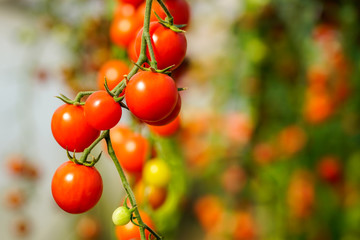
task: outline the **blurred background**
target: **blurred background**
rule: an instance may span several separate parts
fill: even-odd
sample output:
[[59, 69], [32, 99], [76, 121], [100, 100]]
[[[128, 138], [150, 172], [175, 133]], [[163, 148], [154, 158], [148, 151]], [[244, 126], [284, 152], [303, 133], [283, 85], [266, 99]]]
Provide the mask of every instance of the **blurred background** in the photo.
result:
[[[182, 93], [181, 128], [171, 137], [159, 136], [135, 121], [126, 110], [120, 123], [137, 126], [133, 129], [153, 141], [157, 152], [170, 166], [172, 177], [162, 202], [154, 207], [148, 198], [143, 205], [153, 220], [156, 229], [168, 239], [207, 239], [211, 240], [234, 239], [262, 239], [266, 240], [293, 239], [329, 240], [333, 239], [350, 240], [360, 239], [360, 97], [357, 93], [360, 89], [360, 35], [359, 28], [360, 4], [355, 0], [187, 0], [191, 14], [186, 33], [188, 44], [187, 57], [183, 63], [172, 75], [179, 87], [188, 87]], [[113, 42], [109, 35], [109, 28], [125, 3], [114, 0], [65, 0], [61, 1], [39, 0], [0, 0], [0, 121], [0, 227], [1, 239], [67, 240], [74, 239], [121, 239], [115, 232], [111, 217], [113, 210], [122, 202], [124, 193], [114, 165], [105, 154], [96, 166], [103, 177], [104, 191], [99, 203], [88, 213], [73, 215], [64, 212], [55, 203], [51, 194], [51, 179], [58, 166], [67, 160], [66, 152], [54, 141], [50, 127], [52, 113], [63, 103], [53, 96], [61, 94], [73, 98], [79, 90], [97, 90], [97, 75], [102, 65], [110, 59], [123, 60], [131, 67], [128, 47]], [[129, 176], [134, 188], [138, 193], [142, 191], [138, 183]], [[94, 150], [94, 155], [103, 150], [101, 144]]]

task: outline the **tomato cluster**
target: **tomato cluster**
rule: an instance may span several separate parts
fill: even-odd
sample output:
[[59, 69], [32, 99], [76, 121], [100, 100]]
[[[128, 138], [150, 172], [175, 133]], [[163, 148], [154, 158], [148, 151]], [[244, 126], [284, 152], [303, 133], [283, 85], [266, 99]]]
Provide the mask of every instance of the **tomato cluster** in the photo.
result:
[[[141, 34], [138, 33], [141, 28], [144, 20], [146, 2], [142, 0], [119, 0], [115, 11], [113, 20], [110, 27], [110, 38], [113, 43], [127, 50], [129, 57], [132, 61], [136, 62], [140, 52], [139, 48], [141, 41]], [[153, 12], [156, 12], [160, 18], [165, 19], [166, 14], [157, 1], [153, 1], [152, 10], [153, 10], [149, 21], [154, 22], [150, 31], [151, 37], [156, 49], [157, 55], [156, 60], [162, 64], [159, 64], [159, 68], [165, 68], [163, 64], [163, 57], [168, 58], [170, 53], [170, 58], [183, 58], [186, 50], [186, 40], [182, 33], [176, 33], [160, 26], [156, 23], [158, 20]], [[174, 24], [179, 25], [188, 25], [190, 18], [190, 7], [186, 0], [168, 0], [164, 2], [174, 19]], [[139, 46], [135, 49], [135, 41], [137, 41]], [[175, 64], [171, 62], [169, 66]], [[180, 64], [182, 59], [177, 63]], [[173, 43], [174, 39], [177, 41]], [[170, 42], [173, 44], [168, 44]]]
[[[65, 103], [56, 110], [52, 118], [51, 127], [54, 138], [65, 150], [72, 152], [84, 152], [80, 161], [69, 155], [70, 161], [63, 163], [56, 171], [52, 180], [52, 194], [57, 204], [65, 211], [71, 213], [82, 213], [94, 207], [101, 197], [103, 187], [101, 176], [94, 166], [98, 159], [93, 159], [90, 163], [86, 158], [90, 151], [102, 138], [106, 138], [109, 149], [113, 148], [116, 159], [110, 150], [109, 152], [114, 161], [118, 160], [122, 168], [129, 174], [138, 177], [134, 192], [139, 206], [149, 205], [152, 209], [156, 209], [163, 205], [167, 196], [167, 189], [171, 178], [171, 174], [168, 163], [163, 160], [152, 155], [152, 146], [146, 138], [123, 125], [117, 125], [122, 116], [122, 107], [126, 108], [141, 122], [146, 123], [152, 132], [158, 135], [167, 137], [175, 133], [180, 125], [179, 113], [181, 109], [181, 98], [174, 80], [168, 72], [178, 68], [185, 58], [187, 46], [187, 41], [183, 30], [189, 22], [189, 6], [186, 0], [172, 0], [164, 1], [167, 8], [173, 16], [173, 20], [169, 19], [159, 4], [154, 0], [152, 8], [162, 19], [158, 19], [152, 12], [149, 26], [150, 42], [146, 49], [140, 49], [143, 42], [143, 31], [141, 27], [143, 22], [146, 2], [142, 0], [121, 0], [118, 5], [110, 29], [110, 38], [113, 43], [127, 50], [129, 58], [136, 63], [141, 55], [139, 67], [140, 71], [134, 74], [123, 60], [113, 59], [106, 61], [99, 70], [97, 78], [98, 91], [79, 94], [73, 101], [65, 97], [60, 97]], [[126, 206], [121, 206], [115, 210], [112, 217], [115, 225], [117, 238], [123, 240], [140, 238], [138, 227], [129, 220], [134, 220], [133, 212], [136, 208], [129, 209], [129, 202]], [[144, 212], [140, 212], [142, 220], [152, 229], [154, 224]], [[84, 95], [89, 95], [85, 102], [81, 101]], [[150, 232], [146, 230], [147, 240]]]

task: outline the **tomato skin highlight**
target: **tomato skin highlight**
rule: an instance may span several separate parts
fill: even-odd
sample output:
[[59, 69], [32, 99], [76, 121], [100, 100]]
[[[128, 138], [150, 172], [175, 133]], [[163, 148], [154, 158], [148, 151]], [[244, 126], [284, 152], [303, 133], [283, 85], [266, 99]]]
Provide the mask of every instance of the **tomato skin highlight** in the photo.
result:
[[106, 91], [97, 91], [89, 96], [85, 103], [84, 108], [85, 117], [88, 123], [94, 128], [100, 130], [105, 130], [109, 129], [113, 127], [120, 121], [122, 114], [122, 109], [119, 103], [115, 102], [114, 98], [109, 95]]
[[99, 136], [100, 132], [99, 130], [95, 129], [88, 124], [85, 118], [83, 106], [77, 106], [69, 104], [65, 104], [61, 106], [54, 112], [51, 123], [51, 128], [53, 136], [60, 146], [69, 151], [74, 152], [82, 152], [86, 148]]
[[118, 126], [111, 129], [110, 132], [110, 137], [114, 151], [121, 165], [127, 172], [132, 173], [139, 173], [141, 172], [147, 156], [149, 149], [149, 143], [144, 137], [139, 134], [134, 133], [129, 129], [123, 126]]
[[130, 71], [128, 66], [123, 61], [117, 60], [109, 60], [102, 65], [98, 73], [97, 79], [98, 87], [101, 90], [105, 90], [104, 84], [105, 82], [105, 76], [106, 78], [108, 87], [111, 90], [119, 83], [124, 79], [124, 75], [128, 74], [129, 70]]
[[53, 177], [51, 186], [53, 198], [59, 206], [61, 208], [66, 212], [76, 214], [85, 212], [94, 207], [102, 195], [103, 185], [101, 176], [95, 167], [88, 167], [68, 161], [62, 164], [56, 171]]
[[143, 71], [145, 72], [139, 72], [131, 78], [126, 88], [125, 94], [127, 105], [132, 113], [141, 120], [154, 122], [162, 120], [170, 114], [175, 107], [178, 100], [178, 95], [177, 88], [173, 79], [165, 74], [149, 72]]
[[[187, 41], [184, 33], [180, 32], [175, 32], [170, 29], [165, 27], [157, 22], [151, 22], [149, 31], [156, 61], [159, 69], [164, 69], [170, 66], [174, 65], [171, 70], [175, 69], [181, 64], [185, 57], [187, 48]], [[141, 47], [143, 28], [137, 34], [135, 42], [135, 47], [137, 56], [139, 58]], [[149, 51], [147, 49], [147, 57], [151, 60]]]

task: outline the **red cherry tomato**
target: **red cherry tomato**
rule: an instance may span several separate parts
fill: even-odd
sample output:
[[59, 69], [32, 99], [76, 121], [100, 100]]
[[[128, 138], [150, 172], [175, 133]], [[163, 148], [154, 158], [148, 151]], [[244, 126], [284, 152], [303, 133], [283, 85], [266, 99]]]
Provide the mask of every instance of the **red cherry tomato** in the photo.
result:
[[138, 134], [134, 133], [130, 130], [123, 126], [118, 126], [110, 130], [110, 138], [116, 155], [121, 165], [127, 172], [132, 173], [139, 173], [141, 172], [147, 156], [149, 149], [149, 143], [145, 138]]
[[163, 126], [169, 124], [171, 122], [178, 116], [181, 109], [181, 98], [179, 93], [178, 96], [178, 100], [175, 107], [169, 115], [163, 119], [159, 121], [154, 122], [146, 121], [147, 124], [155, 126]]
[[188, 25], [190, 20], [190, 7], [187, 1], [185, 0], [168, 0], [167, 2], [166, 0], [166, 5], [174, 19], [174, 24], [179, 25], [184, 25], [182, 24]]
[[115, 102], [114, 98], [109, 95], [106, 91], [97, 91], [89, 96], [85, 103], [84, 108], [85, 117], [87, 122], [94, 128], [100, 130], [106, 130], [111, 128], [115, 126], [119, 121], [122, 115], [122, 109], [119, 103]]
[[101, 176], [95, 167], [88, 167], [68, 161], [62, 164], [56, 171], [53, 177], [51, 186], [54, 199], [61, 209], [67, 212], [76, 214], [85, 212], [94, 207], [99, 200], [101, 196], [103, 188], [102, 180]]
[[108, 87], [111, 90], [119, 83], [124, 79], [124, 75], [128, 74], [129, 70], [128, 66], [122, 61], [118, 60], [109, 60], [102, 65], [99, 71], [97, 79], [98, 84], [98, 88], [101, 90], [105, 90], [104, 84], [105, 82], [105, 76], [106, 78]]
[[72, 152], [81, 152], [91, 144], [99, 135], [100, 131], [95, 129], [88, 124], [85, 118], [83, 106], [77, 106], [69, 104], [64, 104], [57, 109], [54, 113], [52, 118], [51, 125], [52, 133], [56, 141], [65, 149]]
[[112, 23], [111, 22], [110, 31], [110, 38], [113, 43], [121, 47], [122, 47], [126, 48], [130, 43], [133, 38], [135, 38], [138, 31], [141, 26], [141, 23], [135, 15], [127, 16], [126, 16], [119, 15], [115, 16]]
[[[140, 239], [140, 232], [139, 227], [135, 225], [131, 222], [128, 223], [128, 224], [121, 226], [116, 226], [115, 231], [116, 235], [118, 240], [129, 240]], [[142, 217], [143, 222], [147, 225], [152, 229], [154, 229], [154, 224], [150, 217], [144, 212], [142, 211], [140, 211], [141, 219]], [[148, 237], [150, 233], [149, 231], [145, 230], [146, 239], [148, 239]]]
[[150, 131], [160, 136], [167, 137], [172, 135], [176, 133], [178, 130], [180, 126], [180, 118], [178, 115], [174, 120], [167, 124], [162, 126], [155, 126], [149, 125], [149, 127]]
[[126, 97], [126, 101], [130, 111], [141, 120], [154, 122], [162, 120], [170, 114], [175, 107], [178, 99], [178, 92], [174, 80], [166, 74], [157, 73], [144, 71], [145, 72], [139, 72], [132, 77], [127, 85], [125, 93]]
[[[187, 48], [187, 41], [184, 33], [179, 32], [175, 32], [170, 29], [165, 27], [157, 22], [150, 23], [150, 27], [149, 31], [154, 51], [155, 58], [157, 62], [159, 70], [173, 65], [172, 70], [176, 68], [181, 64], [185, 57]], [[142, 36], [143, 29], [141, 29], [137, 35], [135, 42], [135, 46], [137, 57], [140, 55]], [[147, 55], [149, 59], [151, 58], [148, 50]]]

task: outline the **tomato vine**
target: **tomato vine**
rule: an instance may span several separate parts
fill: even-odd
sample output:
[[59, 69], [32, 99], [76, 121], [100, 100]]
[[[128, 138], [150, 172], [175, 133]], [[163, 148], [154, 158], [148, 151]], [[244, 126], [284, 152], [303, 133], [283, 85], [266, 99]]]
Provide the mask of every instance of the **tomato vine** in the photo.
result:
[[[180, 110], [181, 104], [180, 95], [176, 92], [180, 90], [172, 83], [173, 79], [165, 75], [168, 71], [175, 68], [175, 65], [167, 66], [163, 69], [158, 69], [158, 65], [150, 31], [150, 23], [153, 0], [146, 0], [145, 13], [143, 25], [143, 29], [140, 31], [141, 37], [140, 53], [136, 62], [133, 67], [129, 72], [117, 85], [110, 90], [105, 76], [104, 87], [109, 96], [113, 98], [115, 103], [119, 103], [122, 108], [130, 109], [121, 101], [124, 99], [123, 93], [128, 83], [131, 79], [140, 69], [164, 76], [172, 85], [170, 94], [173, 99], [173, 104], [165, 109], [160, 109], [162, 113], [160, 117], [152, 119], [155, 125], [163, 125], [171, 121], [176, 118]], [[105, 139], [107, 146], [107, 150], [117, 170], [126, 193], [132, 207], [130, 218], [133, 224], [139, 227], [141, 240], [145, 240], [147, 235], [144, 230], [150, 231], [150, 236], [154, 236], [157, 239], [162, 239], [162, 237], [143, 221], [139, 210], [136, 201], [134, 194], [126, 177], [123, 169], [115, 153], [110, 136], [110, 128], [117, 124], [113, 121], [105, 126], [100, 118], [98, 123], [91, 120], [89, 129], [94, 126], [94, 132], [103, 130], [95, 140], [89, 139], [93, 142], [85, 148], [81, 144], [81, 150], [74, 147], [69, 148], [69, 144], [64, 140], [61, 146], [67, 150], [67, 154], [69, 159], [76, 164], [83, 165], [86, 167], [92, 167], [100, 160], [101, 152], [97, 157], [93, 157], [89, 160], [89, 156], [94, 147], [102, 140]], [[100, 109], [93, 109], [90, 106], [88, 111], [86, 103], [81, 101], [83, 97], [90, 96], [99, 95], [99, 92], [90, 91], [78, 92], [74, 100], [72, 100], [61, 94], [58, 98], [70, 106], [79, 107], [78, 111], [85, 112], [85, 117], [99, 115]], [[165, 20], [161, 18], [155, 13], [161, 25], [175, 33], [180, 33], [185, 44], [181, 50], [184, 56], [186, 49], [186, 40], [182, 30], [177, 27], [184, 27], [184, 25], [174, 25], [174, 19], [170, 12], [162, 0], [157, 0], [166, 15]], [[69, 151], [76, 152], [82, 152], [81, 158], [77, 159], [74, 153], [73, 157]], [[84, 137], [79, 133], [75, 142]], [[180, 60], [175, 63], [179, 65], [184, 58], [182, 55]], [[70, 129], [76, 129], [70, 121]], [[150, 68], [143, 68], [144, 64], [150, 65]], [[116, 108], [117, 114], [121, 116], [121, 107], [119, 112]], [[113, 115], [110, 111], [107, 115]], [[151, 93], [144, 96], [149, 97]], [[85, 111], [82, 109], [85, 104]], [[159, 95], [164, 93], [158, 92]], [[108, 102], [112, 102], [106, 98]], [[69, 132], [65, 134], [73, 134]], [[92, 99], [93, 102], [97, 99]]]

